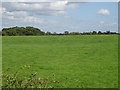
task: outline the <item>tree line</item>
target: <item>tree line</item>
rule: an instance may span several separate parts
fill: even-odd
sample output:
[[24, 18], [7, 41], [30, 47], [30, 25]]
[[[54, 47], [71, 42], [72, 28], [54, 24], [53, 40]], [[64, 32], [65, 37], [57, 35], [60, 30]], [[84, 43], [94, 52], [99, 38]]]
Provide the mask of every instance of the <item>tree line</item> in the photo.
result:
[[0, 30], [0, 35], [5, 36], [33, 36], [48, 35], [94, 35], [109, 34], [118, 34], [116, 32], [112, 32], [108, 31], [104, 32], [100, 31], [96, 32], [98, 31], [86, 32], [81, 32], [83, 33], [79, 32], [74, 32], [64, 31], [64, 33], [49, 32], [45, 32], [37, 28], [29, 26], [27, 27], [21, 27], [15, 26], [17, 27], [3, 28], [1, 32]]

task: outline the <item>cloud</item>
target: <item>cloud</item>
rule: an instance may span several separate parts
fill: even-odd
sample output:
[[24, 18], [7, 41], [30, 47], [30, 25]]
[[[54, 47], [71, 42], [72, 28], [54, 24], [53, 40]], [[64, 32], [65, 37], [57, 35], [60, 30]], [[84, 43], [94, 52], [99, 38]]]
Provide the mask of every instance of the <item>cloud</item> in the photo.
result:
[[24, 11], [12, 11], [14, 12], [10, 11], [12, 12], [6, 10], [8, 9], [5, 8], [0, 8], [0, 10], [2, 13], [2, 17], [5, 19], [11, 19], [24, 17], [28, 16], [28, 13]]
[[67, 11], [65, 10], [73, 8], [76, 8], [80, 5], [77, 3], [72, 3], [68, 2], [68, 0], [65, 1], [61, 1], [49, 2], [48, 3], [44, 2], [40, 3], [42, 2], [4, 2], [2, 3], [2, 7], [0, 8], [0, 12], [2, 12], [3, 24], [3, 26], [7, 26], [11, 25], [12, 27], [12, 23], [14, 25], [25, 25], [32, 24], [30, 25], [35, 24], [40, 24], [45, 25], [49, 23], [54, 23], [54, 21], [53, 20], [49, 21], [48, 20], [44, 18], [39, 18], [42, 16], [53, 16], [53, 17], [57, 15], [67, 15]]
[[106, 9], [102, 9], [98, 11], [98, 14], [103, 15], [110, 15], [110, 11]]
[[35, 1], [31, 0], [4, 0], [1, 2], [54, 2], [58, 0], [33, 0]]
[[0, 7], [0, 13], [3, 14], [6, 10], [6, 8], [4, 8]]
[[32, 24], [30, 25], [35, 24], [43, 24], [46, 22], [44, 20], [34, 16], [31, 16], [28, 12], [24, 11], [8, 11], [8, 9], [7, 9], [3, 7], [4, 8], [0, 8], [0, 12], [2, 12], [2, 23], [3, 27], [15, 26], [13, 25], [17, 26], [15, 25], [29, 25]]
[[65, 14], [67, 9], [74, 8], [76, 8], [80, 5], [77, 3], [70, 3], [67, 1], [57, 1], [55, 2], [51, 2], [47, 3], [43, 2], [45, 3], [40, 3], [36, 2], [38, 3], [32, 2], [34, 3], [26, 2], [11, 2], [7, 3], [7, 1], [5, 4], [5, 2], [2, 4], [3, 8], [6, 8], [8, 12], [9, 10], [10, 12], [17, 11], [25, 11], [31, 14], [34, 14], [32, 13], [39, 15], [56, 15]]
[[[35, 1], [31, 0], [4, 0], [1, 2], [51, 2], [62, 1], [75, 2], [91, 2], [93, 0], [33, 0]], [[110, 0], [110, 1], [111, 1], [112, 0]]]
[[32, 23], [43, 24], [44, 22], [44, 20], [31, 16], [28, 16], [24, 18], [23, 22], [28, 23]]
[[100, 24], [104, 24], [105, 22], [104, 21], [100, 21]]
[[17, 26], [31, 26], [32, 25], [33, 26], [38, 25], [39, 26], [44, 24], [47, 22], [45, 20], [32, 16], [28, 16], [17, 18], [16, 18], [12, 16], [4, 16], [2, 22], [3, 27]]
[[52, 10], [64, 10], [65, 9], [68, 2], [69, 1], [57, 1], [53, 3], [50, 3], [49, 9], [50, 8]]
[[[1, 2], [50, 2], [61, 1], [65, 1], [63, 0], [4, 0]], [[68, 0], [66, 1], [73, 2], [119, 2], [120, 0]]]

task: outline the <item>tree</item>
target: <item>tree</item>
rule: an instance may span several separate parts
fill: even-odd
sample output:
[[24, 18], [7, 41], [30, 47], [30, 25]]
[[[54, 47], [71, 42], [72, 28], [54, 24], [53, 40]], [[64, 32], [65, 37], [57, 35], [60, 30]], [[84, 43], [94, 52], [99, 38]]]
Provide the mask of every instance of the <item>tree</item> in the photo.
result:
[[54, 31], [52, 35], [57, 35], [56, 31], [55, 33]]
[[51, 35], [51, 32], [46, 32], [45, 36], [46, 35]]
[[0, 37], [2, 35], [2, 31], [0, 31]]
[[97, 32], [95, 31], [93, 31], [92, 34], [97, 34]]
[[7, 28], [3, 28], [2, 31], [2, 35], [5, 36], [18, 36], [31, 35], [35, 35], [33, 36], [39, 35], [43, 35], [46, 33], [40, 30], [40, 29], [28, 26], [29, 27], [20, 27], [16, 26], [16, 27]]
[[98, 31], [98, 34], [102, 34], [102, 32], [100, 31]]
[[70, 32], [66, 31], [65, 30], [64, 35], [69, 35], [69, 33]]
[[106, 34], [111, 34], [111, 32], [110, 31], [106, 31]]

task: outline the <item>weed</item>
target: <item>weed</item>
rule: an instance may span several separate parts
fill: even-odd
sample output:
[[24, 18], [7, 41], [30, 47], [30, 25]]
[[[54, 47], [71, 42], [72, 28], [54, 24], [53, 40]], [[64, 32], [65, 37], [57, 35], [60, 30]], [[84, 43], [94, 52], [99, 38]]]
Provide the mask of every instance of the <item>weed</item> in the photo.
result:
[[[30, 77], [24, 78], [26, 77], [22, 78], [18, 77], [21, 75], [19, 75], [20, 73], [19, 72], [21, 69], [30, 68], [30, 66], [26, 66], [26, 65], [22, 67], [21, 66], [20, 70], [17, 71], [13, 74], [12, 75], [4, 74], [2, 76], [3, 83], [2, 88], [54, 88], [49, 84], [55, 83], [59, 83], [59, 81], [56, 81], [52, 78], [43, 78], [37, 77], [37, 73], [33, 73], [30, 75], [28, 76]], [[9, 70], [10, 70], [10, 68], [6, 69]]]

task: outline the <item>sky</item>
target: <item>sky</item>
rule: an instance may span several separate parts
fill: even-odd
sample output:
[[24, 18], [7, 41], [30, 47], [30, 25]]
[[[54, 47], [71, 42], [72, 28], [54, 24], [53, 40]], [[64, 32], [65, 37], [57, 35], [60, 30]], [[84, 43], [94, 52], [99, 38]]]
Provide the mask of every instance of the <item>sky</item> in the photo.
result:
[[28, 26], [32, 26], [40, 29], [43, 31], [47, 32], [52, 32], [63, 33], [64, 31], [75, 32], [81, 32], [100, 31], [109, 31], [118, 32], [118, 3], [116, 2], [70, 2], [67, 0], [63, 1], [47, 2], [2, 2], [2, 8], [1, 6], [0, 11], [2, 14], [2, 27], [0, 27], [0, 29], [10, 27], [17, 26], [21, 26], [25, 27]]

